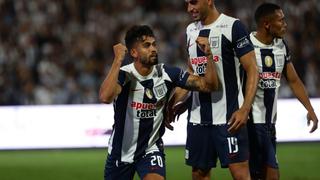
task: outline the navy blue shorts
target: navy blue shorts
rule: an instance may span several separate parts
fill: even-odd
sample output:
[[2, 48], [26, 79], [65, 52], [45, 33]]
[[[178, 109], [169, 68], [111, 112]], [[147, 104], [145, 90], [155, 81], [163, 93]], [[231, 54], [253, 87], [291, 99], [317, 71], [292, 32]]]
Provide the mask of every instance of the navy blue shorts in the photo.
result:
[[109, 155], [106, 161], [105, 169], [104, 174], [104, 179], [107, 180], [128, 180], [133, 179], [135, 173], [136, 171], [142, 180], [144, 176], [150, 173], [155, 173], [160, 175], [164, 177], [165, 178], [166, 171], [165, 170], [166, 167], [165, 162], [165, 155], [161, 152], [156, 151], [156, 152], [149, 153], [145, 155], [141, 158], [132, 163], [122, 162], [118, 160], [113, 158], [112, 155]]
[[253, 124], [252, 122], [248, 122], [247, 126], [248, 128], [249, 142], [250, 158], [249, 162], [250, 170], [251, 174], [254, 175], [262, 174], [263, 170], [266, 165], [273, 168], [278, 169], [278, 162], [276, 156], [276, 129], [274, 124]]
[[187, 135], [186, 152], [185, 156], [186, 160], [186, 164], [196, 168], [203, 169], [209, 169], [216, 166], [217, 161], [218, 157], [222, 168], [227, 168], [229, 164], [247, 161], [249, 157], [248, 144], [248, 140], [247, 131], [246, 127], [241, 128], [238, 132], [234, 134], [230, 134], [227, 130], [229, 126], [227, 125], [202, 125], [189, 123], [187, 127]]

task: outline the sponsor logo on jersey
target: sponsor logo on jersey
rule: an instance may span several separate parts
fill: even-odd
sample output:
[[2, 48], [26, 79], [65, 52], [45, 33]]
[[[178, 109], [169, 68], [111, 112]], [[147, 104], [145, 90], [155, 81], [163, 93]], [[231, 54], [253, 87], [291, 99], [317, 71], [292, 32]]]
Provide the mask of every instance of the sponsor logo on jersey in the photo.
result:
[[195, 43], [192, 43], [188, 45], [188, 48], [192, 47]]
[[[191, 58], [191, 64], [197, 66], [193, 69], [195, 69], [196, 74], [201, 75], [203, 75], [205, 72], [208, 59], [206, 56], [203, 56], [199, 57]], [[218, 62], [219, 61], [219, 57], [214, 56], [214, 58], [213, 56], [215, 63], [217, 59]]]
[[213, 55], [213, 61], [215, 62], [219, 62], [220, 59], [219, 56], [215, 55], [214, 57]]
[[157, 116], [156, 105], [157, 104], [148, 103], [132, 102], [131, 105], [132, 108], [136, 110], [136, 117], [139, 118], [153, 118]]
[[260, 79], [258, 85], [260, 88], [265, 89], [273, 89], [277, 88], [277, 84], [275, 79]]
[[272, 57], [268, 56], [266, 56], [264, 60], [265, 64], [267, 67], [271, 67], [273, 65], [273, 61]]
[[240, 39], [237, 41], [237, 48], [239, 48], [240, 49], [245, 47], [250, 44], [250, 42], [247, 37], [244, 37]]
[[196, 44], [193, 40], [193, 42], [191, 42], [191, 37], [189, 40], [188, 38], [187, 47], [189, 48]]
[[262, 79], [280, 79], [281, 77], [281, 73], [277, 72], [261, 72], [263, 73], [259, 73], [259, 77]]
[[142, 109], [143, 110], [147, 110], [156, 109], [156, 104], [151, 103], [147, 103], [135, 102], [133, 101], [131, 104], [131, 108], [138, 110]]
[[152, 110], [138, 110], [137, 113], [137, 117], [140, 118], [153, 118], [157, 116], [156, 113], [156, 109]]
[[200, 56], [202, 57], [197, 57], [191, 58], [191, 64], [194, 65], [203, 64], [207, 63], [207, 57], [205, 56]]
[[228, 24], [219, 24], [221, 25], [217, 25], [216, 28], [228, 28]]
[[181, 70], [180, 73], [179, 77], [179, 81], [180, 81], [184, 78], [187, 73], [186, 71]]

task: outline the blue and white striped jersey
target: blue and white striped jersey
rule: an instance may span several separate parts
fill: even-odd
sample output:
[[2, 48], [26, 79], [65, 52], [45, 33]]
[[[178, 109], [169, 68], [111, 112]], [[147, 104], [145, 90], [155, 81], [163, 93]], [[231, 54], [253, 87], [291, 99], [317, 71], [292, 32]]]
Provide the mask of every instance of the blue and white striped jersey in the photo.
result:
[[191, 107], [189, 107], [189, 113], [188, 118], [191, 123], [200, 124], [226, 124], [231, 117], [232, 113], [238, 109], [243, 104], [242, 81], [239, 58], [254, 49], [248, 38], [248, 34], [241, 22], [237, 19], [221, 14], [216, 21], [209, 25], [203, 26], [200, 21], [191, 23], [186, 29], [187, 39], [187, 47], [191, 64], [195, 74], [202, 76], [204, 74], [206, 65], [207, 59], [197, 45], [195, 41], [199, 35], [202, 36], [208, 37], [216, 67], [219, 79], [221, 83], [220, 89], [212, 93], [193, 92]]
[[259, 73], [259, 77], [260, 77], [256, 94], [252, 108], [252, 112], [249, 117], [252, 118], [254, 123], [275, 123], [276, 119], [277, 109], [277, 104], [278, 92], [280, 85], [281, 76], [284, 69], [287, 63], [290, 62], [290, 57], [289, 53], [288, 48], [283, 39], [279, 39], [275, 38], [272, 44], [268, 45], [264, 44], [258, 40], [255, 36], [256, 32], [252, 32], [250, 35], [250, 40], [254, 46]]
[[175, 86], [184, 87], [190, 74], [178, 68], [166, 66], [162, 64], [155, 65], [151, 73], [147, 76], [141, 76], [136, 70], [132, 62], [131, 64], [121, 67], [119, 74], [118, 83], [122, 86], [122, 90], [114, 102], [114, 120], [113, 131], [109, 141], [109, 145], [108, 152], [114, 157], [123, 162], [132, 162], [146, 153], [154, 151], [162, 151], [163, 142], [161, 138], [165, 130], [163, 122], [165, 107], [171, 92]]

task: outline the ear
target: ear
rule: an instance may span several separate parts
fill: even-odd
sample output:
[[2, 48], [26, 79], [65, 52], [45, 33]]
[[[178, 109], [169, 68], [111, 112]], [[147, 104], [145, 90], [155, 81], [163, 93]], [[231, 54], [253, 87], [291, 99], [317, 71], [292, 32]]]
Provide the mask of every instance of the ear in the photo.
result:
[[130, 55], [135, 59], [138, 57], [138, 53], [136, 49], [134, 48], [133, 47], [130, 51]]
[[267, 30], [271, 29], [270, 28], [270, 23], [268, 21], [264, 21], [263, 24], [264, 28]]

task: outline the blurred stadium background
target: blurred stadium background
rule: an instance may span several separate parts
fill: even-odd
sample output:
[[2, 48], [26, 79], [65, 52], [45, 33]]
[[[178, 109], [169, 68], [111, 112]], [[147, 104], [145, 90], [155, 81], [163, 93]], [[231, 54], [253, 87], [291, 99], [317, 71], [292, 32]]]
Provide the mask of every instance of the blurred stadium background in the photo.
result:
[[[98, 88], [113, 60], [112, 44], [122, 41], [125, 30], [133, 24], [150, 24], [155, 30], [160, 50], [160, 62], [184, 66], [186, 59], [184, 30], [190, 19], [185, 9], [184, 0], [57, 0], [0, 0], [0, 107], [24, 105], [98, 104]], [[103, 168], [106, 155], [106, 149], [88, 149], [84, 150], [14, 151], [0, 151], [0, 180], [33, 179], [62, 179], [102, 179]], [[281, 1], [269, 0], [282, 6], [287, 19], [288, 31], [286, 38], [290, 48], [293, 62], [311, 97], [320, 98], [320, 2], [316, 0], [285, 0]], [[320, 158], [320, 143], [280, 144], [278, 150], [282, 179], [310, 179], [315, 180], [320, 178], [318, 171]], [[254, 10], [263, 0], [248, 0], [244, 1], [234, 0], [215, 0], [220, 12], [237, 17], [246, 25], [249, 32], [255, 28], [253, 17]], [[190, 179], [190, 168], [184, 165], [184, 156], [183, 147], [167, 147], [168, 179]], [[284, 80], [280, 92], [280, 98], [293, 98], [292, 94]], [[231, 179], [226, 170], [218, 170], [216, 178], [221, 179]], [[0, 113], [0, 121], [4, 120]], [[5, 137], [0, 137], [1, 142]]]

